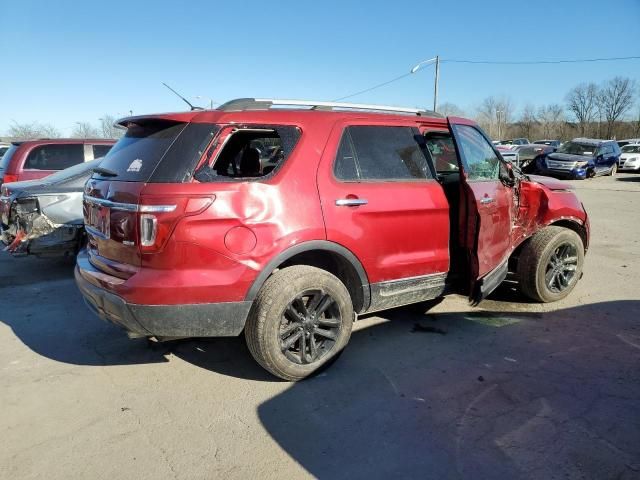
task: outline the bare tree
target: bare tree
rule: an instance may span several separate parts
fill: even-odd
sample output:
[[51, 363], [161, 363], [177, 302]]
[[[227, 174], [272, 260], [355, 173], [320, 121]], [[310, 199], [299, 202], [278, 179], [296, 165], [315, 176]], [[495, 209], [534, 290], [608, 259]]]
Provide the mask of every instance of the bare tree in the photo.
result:
[[543, 136], [547, 139], [555, 139], [563, 137], [564, 129], [563, 127], [566, 121], [564, 109], [560, 104], [550, 104], [539, 108], [537, 117], [539, 122], [542, 127]]
[[484, 99], [480, 106], [477, 109], [477, 121], [482, 127], [488, 130], [490, 136], [493, 137], [495, 132], [499, 138], [506, 133], [506, 127], [511, 121], [513, 109], [513, 104], [510, 98], [506, 97], [495, 97], [491, 96]]
[[634, 101], [635, 82], [629, 78], [615, 77], [604, 84], [600, 91], [598, 98], [598, 102], [603, 116], [607, 123], [606, 138], [612, 138], [614, 123], [630, 110]]
[[103, 138], [114, 139], [120, 138], [124, 134], [124, 129], [115, 126], [116, 119], [111, 115], [106, 114], [101, 118], [99, 119], [100, 123], [100, 132]]
[[592, 83], [587, 84], [581, 84], [573, 88], [567, 95], [566, 99], [568, 108], [573, 114], [580, 128], [580, 132], [582, 136], [586, 135], [588, 125], [594, 120], [597, 105], [598, 87]]
[[21, 123], [13, 122], [9, 128], [8, 135], [17, 139], [28, 140], [26, 139], [45, 138], [60, 138], [60, 132], [54, 126], [47, 124], [41, 124], [37, 122], [27, 123]]
[[524, 108], [520, 117], [519, 122], [520, 130], [523, 136], [530, 139], [534, 127], [538, 122], [534, 106], [528, 103]]
[[95, 138], [99, 136], [97, 128], [88, 122], [76, 122], [74, 129], [72, 133], [72, 137], [77, 138]]
[[459, 107], [455, 104], [450, 102], [444, 102], [439, 107], [439, 113], [440, 113], [446, 116], [464, 116], [465, 112]]

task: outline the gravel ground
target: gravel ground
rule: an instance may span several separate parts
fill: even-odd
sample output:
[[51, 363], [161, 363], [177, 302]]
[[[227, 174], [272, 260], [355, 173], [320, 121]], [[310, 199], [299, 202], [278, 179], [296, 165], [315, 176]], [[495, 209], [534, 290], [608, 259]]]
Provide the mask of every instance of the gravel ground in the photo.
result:
[[553, 305], [530, 304], [505, 284], [478, 308], [470, 309], [462, 297], [449, 297], [426, 316], [399, 309], [359, 321], [348, 348], [333, 366], [313, 379], [296, 384], [274, 380], [253, 362], [241, 339], [189, 340], [151, 348], [145, 340], [129, 340], [122, 331], [91, 316], [72, 281], [72, 264], [0, 255], [0, 479], [90, 479], [309, 478], [368, 478], [501, 479], [640, 479], [640, 175], [621, 174], [573, 183], [591, 216], [592, 244], [586, 260], [584, 277], [570, 297]]

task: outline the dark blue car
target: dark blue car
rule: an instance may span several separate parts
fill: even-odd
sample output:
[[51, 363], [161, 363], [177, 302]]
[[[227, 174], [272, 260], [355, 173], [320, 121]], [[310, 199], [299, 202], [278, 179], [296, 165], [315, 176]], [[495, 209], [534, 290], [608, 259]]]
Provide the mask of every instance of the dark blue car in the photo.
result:
[[548, 155], [538, 162], [538, 173], [549, 176], [565, 178], [580, 179], [589, 178], [600, 175], [615, 175], [621, 153], [620, 148], [614, 140], [603, 140], [578, 138], [561, 145], [555, 152]]

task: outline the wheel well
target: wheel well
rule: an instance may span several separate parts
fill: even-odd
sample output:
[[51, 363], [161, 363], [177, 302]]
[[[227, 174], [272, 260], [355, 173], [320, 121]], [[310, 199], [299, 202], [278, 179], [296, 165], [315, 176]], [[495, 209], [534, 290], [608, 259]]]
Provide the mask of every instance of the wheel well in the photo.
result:
[[[588, 245], [588, 238], [586, 228], [575, 221], [569, 220], [560, 220], [547, 226], [556, 226], [566, 228], [574, 231], [580, 236], [586, 253]], [[520, 253], [523, 248], [531, 239], [533, 235], [532, 235], [519, 244], [512, 253], [509, 259], [509, 271], [514, 273], [517, 269], [517, 264]]]
[[586, 254], [588, 246], [588, 240], [587, 231], [585, 227], [574, 221], [570, 220], [560, 220], [553, 223], [549, 226], [557, 226], [566, 228], [572, 230], [577, 233], [580, 237], [582, 241], [584, 248]]
[[338, 253], [324, 250], [312, 250], [299, 253], [288, 259], [279, 265], [274, 272], [280, 269], [295, 265], [307, 265], [322, 269], [334, 275], [343, 282], [350, 294], [355, 312], [360, 312], [366, 307], [365, 302], [365, 296], [362, 283], [356, 269], [351, 262]]

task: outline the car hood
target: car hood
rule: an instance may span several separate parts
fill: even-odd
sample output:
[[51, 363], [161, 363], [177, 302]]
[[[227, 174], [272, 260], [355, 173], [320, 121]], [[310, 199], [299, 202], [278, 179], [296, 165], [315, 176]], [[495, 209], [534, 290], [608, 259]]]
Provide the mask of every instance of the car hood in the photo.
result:
[[544, 176], [532, 175], [527, 176], [530, 181], [538, 183], [544, 186], [553, 191], [556, 190], [573, 190], [573, 186], [566, 182], [553, 178]]
[[577, 155], [562, 153], [555, 152], [548, 155], [549, 159], [558, 161], [575, 162], [581, 162], [588, 161], [592, 160], [592, 157], [581, 155]]
[[624, 160], [631, 158], [640, 158], [640, 153], [622, 153], [620, 158]]

